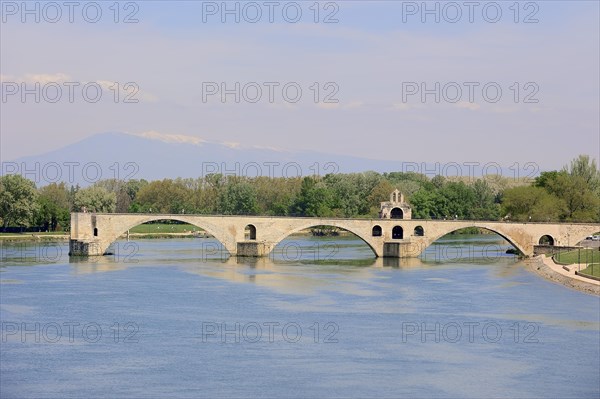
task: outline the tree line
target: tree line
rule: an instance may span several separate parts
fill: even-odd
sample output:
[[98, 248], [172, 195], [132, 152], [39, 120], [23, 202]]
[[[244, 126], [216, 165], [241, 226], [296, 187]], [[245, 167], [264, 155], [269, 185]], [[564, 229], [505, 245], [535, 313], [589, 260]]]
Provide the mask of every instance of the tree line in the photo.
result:
[[0, 177], [0, 221], [3, 228], [35, 226], [44, 231], [68, 230], [70, 212], [197, 214], [340, 217], [355, 218], [378, 218], [380, 202], [389, 200], [390, 193], [398, 188], [412, 207], [414, 219], [447, 219], [563, 222], [600, 222], [600, 173], [595, 161], [583, 154], [559, 171], [542, 172], [537, 178], [528, 181], [494, 176], [476, 179], [433, 177], [411, 172], [332, 174], [299, 178], [244, 177], [213, 174], [196, 179], [130, 180], [126, 181], [113, 179], [102, 180], [89, 187], [68, 186], [64, 183], [54, 183], [38, 188], [34, 182], [19, 175], [5, 175]]

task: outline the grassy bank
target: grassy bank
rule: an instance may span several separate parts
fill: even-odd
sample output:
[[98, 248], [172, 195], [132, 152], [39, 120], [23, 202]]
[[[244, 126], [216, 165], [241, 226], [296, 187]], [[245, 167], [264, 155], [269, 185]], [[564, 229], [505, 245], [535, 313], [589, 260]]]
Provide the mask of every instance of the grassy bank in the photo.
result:
[[574, 250], [565, 252], [561, 252], [555, 255], [554, 258], [558, 263], [569, 265], [570, 264], [584, 263], [587, 264], [600, 264], [600, 252], [596, 249], [583, 249], [579, 250]]
[[595, 249], [585, 249], [568, 251], [559, 253], [554, 256], [554, 260], [558, 263], [568, 265], [581, 263], [589, 266], [580, 272], [595, 277], [600, 277], [600, 251], [594, 248]]
[[57, 231], [55, 232], [37, 232], [15, 233], [0, 233], [0, 237], [5, 237], [24, 236], [46, 236], [65, 235], [69, 235], [69, 232]]
[[[149, 223], [136, 226], [129, 231], [132, 236], [139, 238], [173, 238], [190, 236], [190, 237], [206, 233], [201, 228], [188, 224]], [[26, 233], [0, 233], [0, 240], [5, 241], [36, 241], [45, 240], [49, 241], [54, 240], [68, 240], [70, 236], [70, 232], [28, 232]]]
[[31, 241], [49, 241], [64, 240], [68, 240], [70, 236], [68, 232], [47, 232], [33, 233], [30, 232], [26, 233], [0, 233], [0, 241], [10, 242]]
[[175, 224], [153, 223], [143, 224], [136, 226], [128, 231], [132, 234], [154, 234], [177, 233], [188, 233], [201, 232], [205, 231], [196, 226], [188, 224]]
[[581, 273], [600, 278], [600, 264], [591, 264], [590, 266], [585, 269], [581, 271]]

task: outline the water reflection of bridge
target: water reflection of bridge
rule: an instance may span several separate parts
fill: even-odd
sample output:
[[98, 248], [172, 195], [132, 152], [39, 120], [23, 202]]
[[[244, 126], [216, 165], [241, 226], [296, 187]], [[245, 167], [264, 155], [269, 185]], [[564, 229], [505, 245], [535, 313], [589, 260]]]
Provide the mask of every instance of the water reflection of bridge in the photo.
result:
[[331, 226], [351, 232], [364, 241], [373, 251], [377, 257], [405, 258], [418, 256], [430, 245], [444, 235], [463, 228], [476, 227], [492, 231], [500, 235], [526, 256], [533, 255], [535, 245], [544, 242], [554, 245], [567, 246], [576, 244], [587, 236], [599, 231], [600, 224], [532, 223], [512, 223], [493, 221], [439, 220], [305, 218], [289, 217], [180, 215], [154, 214], [116, 214], [72, 213], [71, 218], [70, 254], [88, 256], [105, 254], [111, 243], [135, 226], [148, 222], [162, 220], [175, 220], [191, 224], [205, 230], [217, 239], [231, 255], [263, 257], [268, 255], [278, 243], [290, 235], [315, 226]]

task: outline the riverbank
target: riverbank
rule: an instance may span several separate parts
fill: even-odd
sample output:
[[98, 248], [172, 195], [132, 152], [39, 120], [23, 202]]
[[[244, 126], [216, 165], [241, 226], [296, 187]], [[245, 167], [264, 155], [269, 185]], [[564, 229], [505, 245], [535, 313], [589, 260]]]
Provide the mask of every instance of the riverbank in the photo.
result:
[[[5, 242], [20, 242], [43, 241], [68, 241], [70, 238], [69, 234], [23, 233], [25, 234], [12, 234], [0, 235], [0, 241]], [[158, 239], [181, 238], [210, 238], [213, 236], [203, 231], [189, 231], [187, 232], [171, 232], [149, 233], [129, 233], [129, 239]], [[298, 232], [291, 235], [292, 236], [308, 236], [315, 235], [310, 232]], [[350, 236], [353, 234], [345, 231], [341, 231], [336, 236]], [[127, 238], [127, 234], [125, 233], [118, 238], [125, 239]]]
[[40, 241], [68, 241], [71, 235], [67, 234], [58, 234], [36, 233], [24, 233], [22, 234], [0, 234], [0, 241], [5, 242], [17, 242]]
[[569, 288], [577, 290], [586, 293], [600, 296], [600, 282], [573, 274], [577, 267], [571, 267], [569, 271], [564, 269], [562, 265], [555, 264], [551, 257], [549, 258], [544, 255], [540, 255], [536, 257], [525, 261], [528, 270], [542, 277], [555, 283], [561, 284]]
[[163, 233], [130, 233], [128, 238], [126, 233], [120, 236], [121, 239], [127, 239], [125, 238], [134, 239], [138, 238], [143, 239], [158, 239], [181, 238], [209, 238], [213, 236], [205, 232], [182, 232], [176, 233], [167, 232]]
[[[25, 234], [0, 235], [0, 241], [5, 242], [21, 242], [44, 241], [67, 241], [71, 238], [69, 234], [44, 234], [29, 233]], [[170, 238], [205, 238], [211, 236], [203, 232], [171, 233], [164, 232], [166, 233], [130, 233], [128, 238], [147, 239]], [[124, 239], [127, 238], [127, 234], [124, 234], [118, 238]]]

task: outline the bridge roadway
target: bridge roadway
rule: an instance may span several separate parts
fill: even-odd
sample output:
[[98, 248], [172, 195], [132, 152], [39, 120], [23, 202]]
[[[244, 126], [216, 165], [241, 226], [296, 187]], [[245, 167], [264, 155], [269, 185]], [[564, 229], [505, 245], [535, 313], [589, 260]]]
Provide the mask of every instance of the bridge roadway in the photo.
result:
[[493, 221], [394, 219], [360, 219], [281, 217], [189, 215], [183, 214], [172, 215], [162, 214], [123, 214], [71, 213], [70, 256], [91, 256], [104, 255], [112, 243], [132, 228], [143, 223], [160, 220], [175, 220], [188, 223], [204, 230], [221, 242], [230, 255], [245, 256], [267, 256], [279, 242], [291, 234], [316, 226], [332, 226], [351, 232], [363, 240], [373, 251], [377, 257], [394, 257], [398, 258], [417, 257], [430, 245], [441, 237], [456, 230], [469, 227], [483, 228], [499, 234], [519, 250], [524, 256], [533, 256], [534, 246], [538, 244], [543, 236], [549, 236], [555, 245], [562, 246], [574, 245], [589, 235], [600, 231], [600, 224], [532, 223], [514, 223]]

